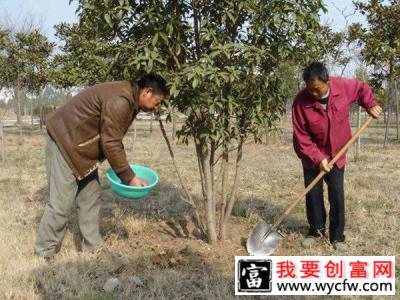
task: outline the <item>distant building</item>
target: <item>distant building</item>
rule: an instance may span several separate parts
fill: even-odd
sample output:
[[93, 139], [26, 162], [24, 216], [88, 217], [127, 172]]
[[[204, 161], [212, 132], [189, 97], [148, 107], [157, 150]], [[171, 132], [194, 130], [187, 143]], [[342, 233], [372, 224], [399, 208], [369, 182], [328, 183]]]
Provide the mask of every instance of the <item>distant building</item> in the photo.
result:
[[12, 90], [11, 89], [7, 89], [3, 88], [4, 89], [0, 89], [0, 101], [2, 101], [6, 103], [7, 104], [9, 100], [13, 99], [14, 94]]
[[[26, 100], [34, 100], [39, 97], [50, 98], [48, 99], [55, 98], [53, 99], [65, 97], [67, 101], [78, 93], [83, 90], [83, 87], [73, 87], [66, 89], [58, 89], [48, 84], [42, 91], [40, 96], [36, 94], [27, 92], [21, 91], [21, 107], [22, 113], [26, 113], [30, 111], [30, 107], [25, 107]], [[2, 102], [4, 105], [9, 105], [9, 101], [14, 99], [14, 93], [13, 89], [2, 88], [4, 89], [0, 89], [0, 106]], [[14, 105], [9, 109], [15, 109]]]
[[72, 97], [79, 93], [80, 92], [85, 88], [82, 87], [72, 87], [69, 89], [69, 93], [70, 92]]

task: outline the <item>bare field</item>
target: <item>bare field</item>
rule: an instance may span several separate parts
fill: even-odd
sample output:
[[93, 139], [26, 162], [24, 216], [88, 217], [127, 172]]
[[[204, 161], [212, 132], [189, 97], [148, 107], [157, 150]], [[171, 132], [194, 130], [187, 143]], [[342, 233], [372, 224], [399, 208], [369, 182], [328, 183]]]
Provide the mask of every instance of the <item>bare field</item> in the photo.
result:
[[[6, 133], [6, 161], [0, 163], [0, 235], [1, 239], [0, 252], [0, 299], [230, 299], [234, 298], [234, 255], [246, 255], [245, 244], [248, 233], [260, 217], [270, 222], [303, 190], [303, 180], [300, 162], [295, 155], [290, 140], [290, 131], [286, 132], [283, 140], [271, 142], [267, 145], [246, 145], [238, 195], [230, 228], [230, 239], [213, 246], [196, 237], [193, 224], [190, 218], [190, 207], [179, 199], [177, 192], [177, 181], [167, 149], [156, 125], [153, 134], [149, 133], [147, 123], [139, 122], [136, 142], [131, 131], [124, 141], [130, 162], [148, 166], [156, 170], [160, 177], [160, 183], [155, 192], [147, 200], [127, 201], [114, 196], [104, 175], [109, 165], [105, 162], [100, 169], [103, 190], [102, 197], [103, 204], [101, 230], [105, 237], [107, 249], [95, 254], [79, 252], [79, 246], [76, 242], [77, 230], [75, 217], [71, 218], [70, 225], [61, 249], [54, 261], [50, 264], [32, 255], [36, 232], [46, 200], [44, 156], [44, 136], [38, 131], [31, 133], [27, 129], [22, 138], [10, 128]], [[391, 144], [384, 149], [382, 144], [385, 129], [381, 126], [373, 126], [364, 136], [360, 160], [356, 163], [349, 152], [345, 178], [346, 208], [346, 233], [349, 249], [346, 255], [395, 255], [399, 259], [400, 247], [400, 195], [400, 144]], [[300, 204], [281, 227], [286, 239], [276, 251], [275, 255], [340, 255], [327, 244], [323, 243], [307, 251], [300, 247], [300, 242], [307, 229], [304, 204]], [[201, 196], [193, 145], [176, 144], [174, 148], [180, 170], [193, 195]], [[105, 282], [110, 277], [118, 278], [121, 284], [113, 294], [107, 294], [102, 289]], [[130, 282], [130, 276], [139, 276], [143, 285]], [[399, 269], [397, 265], [397, 295], [400, 291]]]

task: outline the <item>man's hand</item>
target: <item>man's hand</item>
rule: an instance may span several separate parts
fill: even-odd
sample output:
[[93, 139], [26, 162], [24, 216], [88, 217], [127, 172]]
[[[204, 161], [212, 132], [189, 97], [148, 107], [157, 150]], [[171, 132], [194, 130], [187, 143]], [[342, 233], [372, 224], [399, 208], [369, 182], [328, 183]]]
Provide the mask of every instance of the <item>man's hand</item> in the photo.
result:
[[331, 171], [332, 167], [331, 168], [328, 164], [328, 160], [326, 158], [322, 160], [320, 164], [320, 170], [325, 172], [327, 173]]
[[368, 110], [368, 112], [372, 117], [376, 119], [379, 118], [379, 117], [382, 112], [382, 108], [378, 105], [377, 105], [373, 107]]
[[136, 176], [135, 177], [134, 176], [130, 182], [129, 181], [129, 186], [136, 186], [143, 187], [148, 185], [149, 184], [145, 181]]

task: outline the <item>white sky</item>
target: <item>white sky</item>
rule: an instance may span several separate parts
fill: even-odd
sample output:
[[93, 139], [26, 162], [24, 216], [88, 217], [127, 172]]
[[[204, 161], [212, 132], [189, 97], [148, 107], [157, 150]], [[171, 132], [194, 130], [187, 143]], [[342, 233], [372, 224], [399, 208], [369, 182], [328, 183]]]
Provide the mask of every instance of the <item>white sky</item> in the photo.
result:
[[349, 15], [348, 18], [349, 23], [358, 22], [365, 23], [365, 18], [359, 13], [355, 13], [355, 8], [351, 0], [325, 0], [326, 5], [328, 9], [328, 12], [322, 16], [322, 22], [328, 22], [336, 32], [344, 29], [346, 24], [346, 20], [341, 11], [343, 11], [344, 15]]
[[53, 41], [55, 41], [54, 33], [55, 33], [53, 26], [62, 22], [72, 22], [77, 21], [75, 14], [76, 6], [76, 2], [69, 5], [69, 0], [0, 0], [0, 21], [6, 19], [11, 19], [11, 23], [17, 21], [27, 16], [33, 16], [35, 23], [39, 23], [42, 31], [45, 34]]

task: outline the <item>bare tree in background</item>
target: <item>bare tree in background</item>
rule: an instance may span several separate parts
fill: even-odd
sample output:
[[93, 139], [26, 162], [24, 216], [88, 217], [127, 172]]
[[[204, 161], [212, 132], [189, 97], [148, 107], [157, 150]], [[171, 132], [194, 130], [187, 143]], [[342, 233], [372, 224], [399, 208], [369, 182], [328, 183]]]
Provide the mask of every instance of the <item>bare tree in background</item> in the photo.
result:
[[388, 99], [386, 108], [387, 114], [385, 132], [384, 138], [384, 142], [383, 144], [385, 148], [389, 142], [389, 133], [390, 125], [392, 110], [392, 106], [394, 97], [393, 80], [389, 79], [388, 84], [389, 93], [388, 94]]
[[0, 27], [11, 32], [16, 33], [18, 32], [23, 33], [29, 33], [33, 31], [33, 30], [37, 30], [43, 33], [45, 33], [43, 29], [44, 28], [43, 24], [44, 22], [43, 18], [39, 18], [31, 13], [20, 12], [18, 15], [12, 14], [6, 10], [3, 10], [3, 14], [0, 17]]
[[[336, 54], [332, 59], [332, 63], [340, 68], [339, 72], [341, 77], [344, 75], [347, 67], [349, 66], [350, 62], [354, 62], [362, 73], [359, 79], [365, 82], [367, 81], [367, 76], [365, 76], [367, 71], [359, 59], [360, 56], [359, 49], [352, 39], [351, 34], [348, 30], [351, 23], [351, 18], [356, 14], [355, 10], [348, 12], [348, 8], [340, 8], [332, 2], [332, 4], [339, 13], [340, 13], [343, 18], [345, 22], [343, 33], [343, 38], [340, 49], [336, 53]], [[357, 140], [353, 147], [355, 161], [359, 160], [360, 155], [361, 151], [361, 135]], [[359, 129], [361, 125], [361, 107], [357, 105], [356, 112], [356, 125]]]
[[357, 47], [351, 43], [351, 41], [348, 37], [349, 33], [348, 33], [347, 29], [351, 23], [351, 18], [356, 14], [355, 10], [348, 12], [348, 7], [340, 8], [332, 2], [332, 4], [335, 8], [341, 15], [345, 21], [344, 25], [344, 29], [339, 33], [338, 38], [338, 43], [337, 50], [333, 54], [331, 60], [332, 65], [337, 66], [340, 70], [340, 78], [344, 75], [347, 68], [351, 61], [354, 61], [355, 57], [356, 57]]

